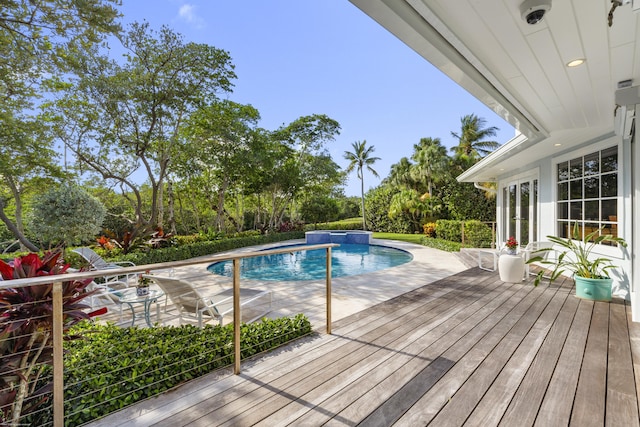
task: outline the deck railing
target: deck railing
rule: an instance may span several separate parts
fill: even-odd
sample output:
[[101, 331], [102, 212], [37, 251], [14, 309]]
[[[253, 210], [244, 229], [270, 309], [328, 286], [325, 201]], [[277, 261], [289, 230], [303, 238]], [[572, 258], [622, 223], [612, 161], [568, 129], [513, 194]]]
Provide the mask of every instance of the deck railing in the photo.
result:
[[[241, 369], [241, 346], [240, 333], [241, 321], [240, 290], [241, 286], [240, 271], [241, 259], [274, 254], [291, 253], [293, 248], [285, 248], [207, 256], [188, 260], [105, 270], [77, 272], [66, 274], [5, 281], [0, 281], [0, 289], [16, 289], [29, 286], [52, 286], [52, 331], [38, 331], [50, 333], [52, 338], [52, 348], [43, 350], [52, 352], [52, 371], [53, 418], [52, 423], [54, 427], [60, 427], [65, 424], [64, 403], [64, 376], [65, 370], [63, 352], [64, 331], [63, 294], [63, 282], [136, 274], [159, 270], [193, 266], [199, 264], [233, 260], [233, 345], [234, 349], [233, 370], [235, 374], [239, 374]], [[326, 249], [326, 332], [331, 334], [331, 248], [340, 245], [328, 243], [329, 244], [302, 245], [295, 248], [295, 252]], [[0, 347], [3, 351], [0, 361], [0, 411], [4, 412], [9, 409], [3, 402], [9, 392], [4, 377], [17, 375], [15, 371], [9, 373], [6, 368], [9, 358], [22, 357], [6, 349], [6, 337], [0, 337]], [[24, 425], [22, 419], [14, 420], [9, 419], [4, 421], [9, 425]], [[0, 322], [12, 322], [7, 318], [1, 318]], [[35, 382], [25, 387], [35, 389]], [[39, 301], [33, 301], [28, 304], [38, 305]], [[44, 368], [43, 363], [35, 368]]]

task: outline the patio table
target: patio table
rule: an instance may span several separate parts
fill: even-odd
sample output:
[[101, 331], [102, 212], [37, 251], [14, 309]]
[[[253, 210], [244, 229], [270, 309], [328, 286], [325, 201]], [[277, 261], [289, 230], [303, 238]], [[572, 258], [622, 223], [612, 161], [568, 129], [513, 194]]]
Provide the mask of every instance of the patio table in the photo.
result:
[[[160, 306], [157, 300], [165, 295], [162, 291], [153, 289], [149, 290], [148, 294], [140, 296], [136, 294], [136, 289], [128, 289], [121, 292], [120, 301], [127, 304], [131, 310], [132, 316], [131, 326], [134, 326], [136, 319], [144, 317], [146, 323], [149, 327], [153, 326], [150, 319], [150, 307], [154, 302], [156, 305], [156, 309], [157, 321], [160, 322]], [[141, 304], [145, 307], [142, 316], [136, 314], [134, 304]]]

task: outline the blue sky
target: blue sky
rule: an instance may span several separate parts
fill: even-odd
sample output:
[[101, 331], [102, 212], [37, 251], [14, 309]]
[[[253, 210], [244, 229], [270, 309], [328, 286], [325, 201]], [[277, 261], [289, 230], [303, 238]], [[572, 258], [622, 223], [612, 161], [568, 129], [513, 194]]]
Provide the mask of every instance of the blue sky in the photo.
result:
[[[374, 166], [381, 178], [387, 177], [391, 165], [412, 154], [413, 146], [423, 137], [439, 138], [446, 147], [457, 144], [450, 131], [459, 132], [461, 116], [473, 113], [486, 119], [488, 125], [500, 128], [496, 140], [503, 144], [515, 134], [512, 127], [370, 18], [346, 0], [123, 0], [124, 23], [147, 20], [154, 29], [166, 25], [183, 35], [187, 41], [206, 43], [229, 52], [238, 77], [233, 92], [227, 97], [235, 102], [254, 105], [261, 113], [260, 127], [273, 130], [302, 116], [313, 114], [325, 114], [341, 123], [341, 134], [327, 146], [335, 162], [344, 168], [348, 163], [343, 157], [344, 150], [350, 150], [352, 142], [362, 140], [375, 147], [374, 155], [381, 158]], [[345, 192], [349, 196], [360, 196], [360, 184], [354, 172], [349, 178]], [[365, 173], [365, 191], [380, 182], [369, 173]]]

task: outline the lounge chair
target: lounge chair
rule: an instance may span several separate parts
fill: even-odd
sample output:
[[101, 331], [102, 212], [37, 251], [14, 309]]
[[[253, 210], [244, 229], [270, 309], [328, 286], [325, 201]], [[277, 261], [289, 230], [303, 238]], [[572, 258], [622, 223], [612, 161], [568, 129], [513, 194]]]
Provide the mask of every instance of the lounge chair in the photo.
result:
[[87, 287], [87, 291], [97, 291], [90, 296], [90, 305], [93, 309], [101, 302], [105, 305], [116, 305], [119, 309], [119, 321], [123, 322], [123, 312], [122, 303], [120, 299], [121, 292], [128, 287], [127, 283], [122, 281], [111, 281], [106, 284], [99, 284], [93, 281]]
[[[142, 277], [148, 277], [156, 283], [178, 309], [181, 324], [183, 315], [197, 319], [199, 328], [203, 326], [203, 319], [205, 315], [215, 320], [222, 326], [225, 315], [233, 313], [233, 290], [229, 289], [212, 296], [204, 296], [189, 282], [180, 279], [154, 275], [146, 275]], [[245, 306], [262, 298], [267, 300], [263, 303], [258, 301], [261, 306], [265, 304], [266, 308], [259, 310], [259, 314], [244, 322], [252, 322], [262, 317], [271, 310], [271, 292], [245, 288], [240, 288], [241, 307]], [[167, 303], [165, 301], [165, 314]]]
[[[87, 247], [82, 247], [71, 250], [83, 257], [88, 263], [92, 270], [107, 270], [135, 266], [133, 262], [128, 261], [110, 262], [105, 261], [101, 256], [91, 249]], [[104, 277], [106, 281], [119, 280], [119, 277], [124, 277], [128, 280], [137, 276], [134, 273], [124, 275]]]

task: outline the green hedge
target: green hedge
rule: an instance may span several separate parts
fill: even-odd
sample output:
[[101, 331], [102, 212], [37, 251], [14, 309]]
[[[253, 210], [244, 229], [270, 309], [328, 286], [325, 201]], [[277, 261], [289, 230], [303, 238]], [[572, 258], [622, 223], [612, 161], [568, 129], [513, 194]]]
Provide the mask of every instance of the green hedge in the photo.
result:
[[309, 224], [305, 226], [305, 230], [362, 230], [362, 218], [351, 218], [348, 219], [327, 223]]
[[461, 248], [461, 243], [449, 241], [447, 240], [425, 236], [423, 236], [421, 244], [425, 246], [449, 252], [459, 252]]
[[150, 250], [146, 252], [136, 252], [119, 256], [108, 259], [112, 261], [130, 261], [137, 265], [141, 265], [184, 260], [196, 257], [209, 255], [244, 247], [295, 239], [305, 238], [304, 231], [291, 231], [293, 232], [275, 233], [271, 234], [239, 237], [210, 241], [198, 242], [181, 246], [177, 246]]
[[436, 223], [436, 234], [438, 238], [454, 242], [462, 243], [462, 227], [464, 223], [464, 247], [491, 247], [492, 239], [492, 230], [490, 226], [480, 221], [476, 220], [461, 221], [457, 220], [438, 220]]
[[[71, 333], [83, 334], [84, 338], [65, 343], [65, 425], [78, 425], [106, 415], [146, 398], [160, 394], [187, 381], [233, 363], [233, 323], [222, 327], [206, 325], [203, 329], [190, 325], [159, 327], [140, 329], [136, 327], [121, 328], [111, 324], [94, 324], [90, 322], [83, 322], [72, 329]], [[243, 324], [241, 328], [241, 350], [243, 359], [275, 348], [312, 332], [311, 324], [304, 314], [276, 319], [264, 319], [260, 322]], [[33, 425], [42, 425], [51, 421], [52, 413], [50, 407], [28, 420]]]

